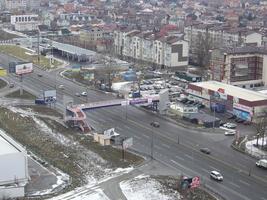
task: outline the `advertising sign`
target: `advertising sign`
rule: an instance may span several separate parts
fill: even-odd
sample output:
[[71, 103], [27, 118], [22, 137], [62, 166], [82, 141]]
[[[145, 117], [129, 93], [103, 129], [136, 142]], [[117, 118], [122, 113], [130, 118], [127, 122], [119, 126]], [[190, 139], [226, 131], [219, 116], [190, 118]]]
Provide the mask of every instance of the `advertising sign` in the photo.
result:
[[197, 177], [192, 178], [192, 183], [190, 184], [190, 188], [195, 188], [200, 186], [200, 177], [196, 176]]
[[56, 97], [56, 90], [46, 90], [48, 91], [44, 91], [44, 98], [52, 97]]
[[131, 100], [130, 101], [130, 105], [138, 104], [147, 103], [148, 101], [148, 99], [133, 99]]
[[15, 73], [18, 75], [20, 75], [30, 73], [33, 71], [33, 64], [31, 63], [20, 63], [22, 64], [17, 64], [15, 67], [15, 71], [16, 69]]
[[0, 69], [0, 75], [1, 77], [6, 76], [7, 76], [7, 70], [3, 69]]

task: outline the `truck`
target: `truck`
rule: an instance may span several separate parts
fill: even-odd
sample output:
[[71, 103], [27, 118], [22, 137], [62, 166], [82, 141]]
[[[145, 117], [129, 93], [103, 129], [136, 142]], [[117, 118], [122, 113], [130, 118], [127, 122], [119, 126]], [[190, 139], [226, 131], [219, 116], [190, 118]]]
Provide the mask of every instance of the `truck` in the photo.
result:
[[42, 98], [39, 98], [35, 99], [35, 104], [44, 105], [46, 105], [46, 103], [44, 99]]
[[257, 167], [261, 167], [267, 169], [267, 159], [261, 159], [257, 161], [256, 164]]

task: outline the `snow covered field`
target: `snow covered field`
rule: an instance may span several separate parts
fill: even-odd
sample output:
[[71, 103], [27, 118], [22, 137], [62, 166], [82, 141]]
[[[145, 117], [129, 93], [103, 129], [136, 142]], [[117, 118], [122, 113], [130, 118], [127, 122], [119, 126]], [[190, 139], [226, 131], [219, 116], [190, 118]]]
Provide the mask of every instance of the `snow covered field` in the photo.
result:
[[157, 181], [156, 180], [145, 175], [140, 175], [130, 180], [124, 181], [120, 183], [121, 190], [128, 200], [160, 200], [177, 200], [181, 199], [179, 194], [177, 191], [173, 191], [173, 193], [164, 194], [163, 191], [164, 191], [164, 187]]
[[[253, 145], [253, 144], [257, 144], [257, 139], [256, 139], [246, 142], [246, 152], [258, 158], [261, 158], [267, 156], [267, 155], [266, 151], [260, 150], [262, 149], [257, 148], [254, 146]], [[263, 138], [259, 138], [258, 143], [260, 147], [262, 144], [265, 145], [267, 144], [267, 136], [263, 141]]]

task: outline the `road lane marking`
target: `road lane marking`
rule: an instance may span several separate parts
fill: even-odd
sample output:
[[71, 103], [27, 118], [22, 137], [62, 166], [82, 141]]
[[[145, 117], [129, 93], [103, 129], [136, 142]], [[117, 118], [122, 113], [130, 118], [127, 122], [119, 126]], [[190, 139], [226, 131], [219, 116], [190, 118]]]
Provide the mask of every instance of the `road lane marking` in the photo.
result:
[[170, 146], [164, 143], [161, 143], [161, 145], [169, 149], [170, 149]]
[[143, 139], [139, 136], [135, 135], [133, 136], [139, 140], [141, 140]]
[[241, 180], [238, 181], [248, 186], [250, 186], [250, 184], [245, 181]]
[[170, 161], [175, 164], [179, 166], [181, 165], [178, 163], [178, 162], [171, 159]]
[[148, 139], [152, 138], [149, 136], [144, 134], [143, 136]]
[[240, 188], [240, 186], [230, 181], [229, 184], [230, 184], [238, 188]]
[[185, 159], [181, 157], [177, 156], [174, 156], [178, 159], [184, 161]]
[[185, 154], [183, 155], [190, 159], [195, 159], [193, 157], [187, 154]]

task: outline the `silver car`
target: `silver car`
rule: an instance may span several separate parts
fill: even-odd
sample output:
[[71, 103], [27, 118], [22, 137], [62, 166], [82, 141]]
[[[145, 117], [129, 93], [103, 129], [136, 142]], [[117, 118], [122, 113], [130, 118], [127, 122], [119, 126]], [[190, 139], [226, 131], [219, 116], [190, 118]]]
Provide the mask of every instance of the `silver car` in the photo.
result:
[[223, 181], [223, 175], [222, 177], [221, 173], [218, 173], [220, 172], [213, 170], [215, 171], [211, 171], [210, 174], [210, 178], [211, 178], [218, 181]]

